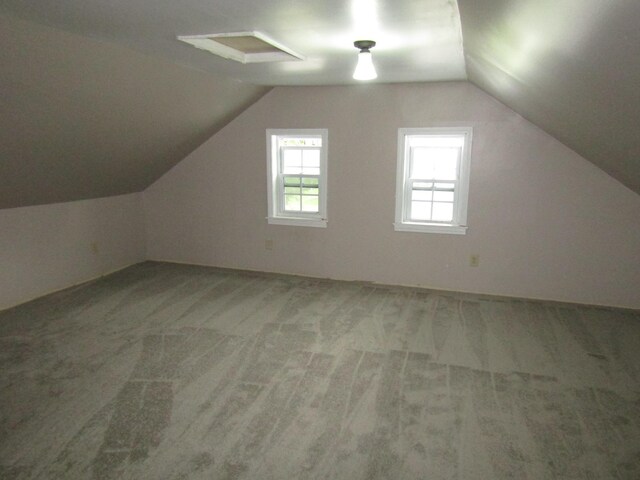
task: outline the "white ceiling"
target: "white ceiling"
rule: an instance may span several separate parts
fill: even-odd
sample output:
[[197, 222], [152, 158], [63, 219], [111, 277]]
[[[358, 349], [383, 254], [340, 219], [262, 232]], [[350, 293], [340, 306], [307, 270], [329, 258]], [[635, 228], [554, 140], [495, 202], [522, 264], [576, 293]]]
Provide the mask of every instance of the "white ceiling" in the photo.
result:
[[[379, 43], [372, 51], [380, 83], [459, 80], [469, 80], [635, 191], [640, 192], [640, 0], [122, 0], [0, 0], [0, 13], [7, 14], [0, 28], [0, 208], [140, 191], [274, 85], [356, 84], [351, 78], [357, 55], [354, 40], [371, 39]], [[303, 61], [244, 65], [212, 55], [176, 40], [176, 36], [257, 30], [307, 58]]]
[[[192, 0], [170, 1], [128, 0], [68, 0], [44, 2], [40, 0], [3, 0], [1, 7], [26, 19], [56, 27], [71, 32], [122, 44], [139, 51], [168, 59], [176, 63], [219, 74], [257, 85], [320, 85], [356, 83], [351, 78], [357, 55], [353, 42], [360, 39], [369, 39], [378, 42], [372, 52], [379, 74], [378, 82], [410, 82], [466, 79], [461, 30], [456, 0], [323, 0], [307, 1], [285, 0]], [[193, 35], [245, 31], [258, 31], [306, 57], [305, 61], [244, 65], [196, 49], [176, 40], [176, 35]]]

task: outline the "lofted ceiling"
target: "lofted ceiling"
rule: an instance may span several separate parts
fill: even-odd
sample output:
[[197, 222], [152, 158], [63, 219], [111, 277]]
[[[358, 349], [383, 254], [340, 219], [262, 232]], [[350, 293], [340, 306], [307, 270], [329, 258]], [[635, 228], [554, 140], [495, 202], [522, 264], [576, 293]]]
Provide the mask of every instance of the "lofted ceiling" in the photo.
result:
[[458, 0], [462, 22], [467, 73], [469, 80], [553, 136], [636, 192], [640, 194], [640, 0]]
[[[353, 40], [372, 39], [378, 43], [372, 51], [379, 76], [376, 82], [414, 82], [468, 79], [640, 194], [640, 86], [640, 2], [627, 0], [395, 0], [320, 0], [312, 2], [293, 0], [184, 0], [180, 2], [154, 2], [147, 0], [61, 0], [52, 3], [36, 0], [3, 0], [0, 7], [0, 90], [0, 208], [105, 196], [142, 190], [274, 85], [320, 85], [357, 83], [351, 78], [356, 56]], [[259, 31], [304, 57], [302, 61], [243, 64], [212, 55], [176, 40], [176, 36], [247, 31]]]

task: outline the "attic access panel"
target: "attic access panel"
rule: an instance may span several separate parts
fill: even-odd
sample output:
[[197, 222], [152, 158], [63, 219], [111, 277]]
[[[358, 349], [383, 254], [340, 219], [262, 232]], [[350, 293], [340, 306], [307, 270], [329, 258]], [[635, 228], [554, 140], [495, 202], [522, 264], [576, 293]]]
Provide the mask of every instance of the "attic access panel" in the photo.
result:
[[185, 36], [178, 36], [177, 39], [181, 41], [224, 58], [233, 60], [244, 64], [249, 63], [271, 62], [304, 60], [303, 56], [282, 45], [260, 32], [253, 31], [251, 32], [243, 32]]

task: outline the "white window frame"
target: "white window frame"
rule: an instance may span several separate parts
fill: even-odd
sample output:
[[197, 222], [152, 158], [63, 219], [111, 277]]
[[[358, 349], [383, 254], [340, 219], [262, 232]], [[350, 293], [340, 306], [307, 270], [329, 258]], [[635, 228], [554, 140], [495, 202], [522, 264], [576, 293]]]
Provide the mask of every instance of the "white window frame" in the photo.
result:
[[[396, 231], [453, 234], [463, 235], [467, 233], [467, 216], [472, 133], [472, 127], [432, 127], [430, 128], [402, 128], [398, 130], [398, 148], [396, 194], [396, 207], [394, 227]], [[411, 162], [409, 143], [411, 137], [428, 136], [460, 136], [464, 136], [462, 151], [459, 160], [457, 181], [447, 183], [455, 183], [453, 214], [453, 221], [445, 223], [413, 220], [408, 218], [411, 198], [410, 160]]]
[[[267, 220], [269, 224], [316, 227], [325, 228], [327, 224], [327, 173], [328, 129], [266, 129], [267, 149], [268, 195], [268, 215]], [[278, 143], [280, 137], [292, 138], [315, 137], [321, 138], [322, 144], [320, 148], [320, 173], [318, 177], [319, 193], [319, 212], [286, 212], [284, 208], [284, 199], [282, 166]]]

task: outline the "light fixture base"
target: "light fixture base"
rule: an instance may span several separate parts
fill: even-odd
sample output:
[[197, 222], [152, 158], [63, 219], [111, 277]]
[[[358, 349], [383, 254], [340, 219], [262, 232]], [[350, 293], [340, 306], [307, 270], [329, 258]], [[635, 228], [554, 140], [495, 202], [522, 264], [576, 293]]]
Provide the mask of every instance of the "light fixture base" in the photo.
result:
[[373, 48], [376, 44], [376, 42], [371, 40], [359, 40], [354, 42], [354, 46], [362, 51], [367, 51], [371, 48]]

